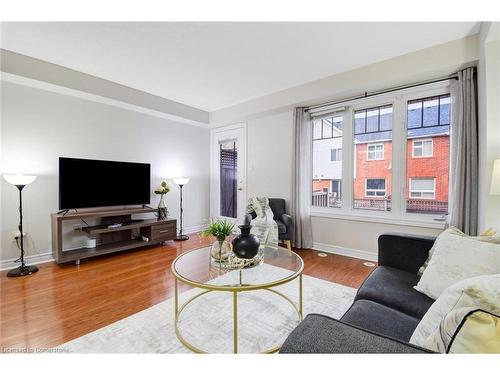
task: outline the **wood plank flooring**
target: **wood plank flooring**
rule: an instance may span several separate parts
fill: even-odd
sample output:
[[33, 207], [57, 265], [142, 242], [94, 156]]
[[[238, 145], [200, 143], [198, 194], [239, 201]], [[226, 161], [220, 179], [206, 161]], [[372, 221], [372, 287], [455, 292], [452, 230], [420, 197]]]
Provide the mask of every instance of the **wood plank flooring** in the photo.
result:
[[[83, 261], [79, 267], [72, 264], [58, 265], [53, 262], [40, 264], [38, 273], [23, 278], [6, 278], [6, 271], [0, 273], [0, 351], [6, 351], [10, 348], [50, 348], [88, 333], [152, 306], [173, 296], [174, 279], [170, 269], [172, 262], [177, 255], [189, 250], [209, 245], [213, 241], [194, 234], [187, 242], [169, 242], [164, 246], [159, 246], [96, 258]], [[325, 257], [319, 257], [318, 252], [311, 250], [296, 250], [305, 262], [304, 274], [353, 287], [358, 287], [373, 268], [365, 267], [362, 260], [330, 254]]]

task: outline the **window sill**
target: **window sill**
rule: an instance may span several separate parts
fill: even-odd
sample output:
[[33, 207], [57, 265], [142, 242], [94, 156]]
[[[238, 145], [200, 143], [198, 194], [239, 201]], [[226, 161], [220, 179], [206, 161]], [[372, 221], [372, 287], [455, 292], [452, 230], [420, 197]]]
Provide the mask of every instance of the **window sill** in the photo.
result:
[[399, 225], [417, 227], [436, 229], [444, 229], [446, 224], [444, 221], [439, 221], [429, 217], [423, 218], [397, 218], [382, 214], [374, 215], [368, 215], [360, 213], [348, 212], [335, 212], [336, 208], [328, 208], [324, 209], [313, 207], [315, 208], [311, 208], [311, 217], [317, 217], [338, 219], [342, 220], [357, 221], [373, 223], [378, 223]]

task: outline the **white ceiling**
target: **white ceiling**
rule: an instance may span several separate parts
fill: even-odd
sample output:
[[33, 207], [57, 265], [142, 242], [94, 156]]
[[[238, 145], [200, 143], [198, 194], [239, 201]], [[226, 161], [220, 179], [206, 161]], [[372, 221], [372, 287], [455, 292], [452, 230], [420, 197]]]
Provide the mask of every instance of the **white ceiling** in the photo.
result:
[[339, 23], [2, 23], [2, 48], [61, 65], [205, 110], [212, 111], [348, 70], [477, 33], [480, 25], [474, 22], [396, 23], [343, 22]]

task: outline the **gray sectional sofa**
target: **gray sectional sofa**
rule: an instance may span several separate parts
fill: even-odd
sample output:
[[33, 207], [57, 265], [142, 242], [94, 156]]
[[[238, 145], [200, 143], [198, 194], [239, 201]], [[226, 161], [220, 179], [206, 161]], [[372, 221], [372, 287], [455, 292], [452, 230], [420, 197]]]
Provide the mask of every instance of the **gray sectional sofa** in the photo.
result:
[[386, 233], [379, 237], [378, 267], [372, 272], [359, 289], [352, 305], [340, 320], [317, 314], [309, 314], [289, 336], [283, 344], [280, 353], [428, 353], [427, 350], [409, 344], [409, 340], [416, 327], [434, 300], [412, 288], [419, 280], [417, 272], [426, 259], [435, 239], [434, 237], [419, 236], [395, 233]]

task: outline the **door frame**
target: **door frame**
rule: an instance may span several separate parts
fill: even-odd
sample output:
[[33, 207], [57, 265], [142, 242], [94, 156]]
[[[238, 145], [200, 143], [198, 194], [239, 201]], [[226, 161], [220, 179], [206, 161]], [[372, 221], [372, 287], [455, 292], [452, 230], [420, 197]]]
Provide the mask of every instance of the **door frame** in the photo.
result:
[[[243, 189], [242, 191], [238, 190], [238, 194], [243, 194], [243, 200], [246, 204], [248, 196], [247, 195], [248, 165], [247, 150], [248, 146], [247, 125], [246, 121], [235, 124], [213, 128], [210, 131], [210, 218], [220, 217], [215, 214], [218, 206], [217, 200], [218, 196], [217, 192], [219, 188], [219, 168], [218, 159], [219, 151], [218, 147], [215, 147], [215, 138], [221, 133], [234, 130], [243, 130], [243, 140], [240, 141], [244, 146], [243, 150], [238, 149], [238, 159], [241, 155], [244, 159], [240, 166], [243, 168], [244, 176], [241, 186]], [[238, 180], [239, 180], [241, 167], [238, 171]]]

